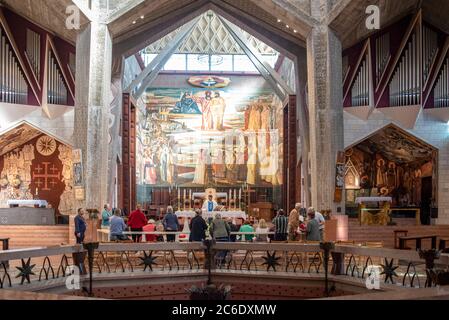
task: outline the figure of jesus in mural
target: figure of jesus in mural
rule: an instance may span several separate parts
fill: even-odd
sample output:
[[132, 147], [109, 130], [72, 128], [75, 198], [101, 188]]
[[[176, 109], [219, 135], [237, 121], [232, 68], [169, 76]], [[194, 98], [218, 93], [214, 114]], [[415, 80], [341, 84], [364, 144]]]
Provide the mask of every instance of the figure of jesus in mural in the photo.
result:
[[226, 107], [226, 103], [224, 98], [222, 98], [219, 92], [215, 92], [211, 104], [211, 109], [213, 121], [213, 129], [217, 131], [221, 131], [225, 128], [223, 126], [224, 120], [224, 116]]
[[213, 122], [211, 108], [212, 100], [212, 92], [208, 90], [205, 94], [205, 97], [198, 97], [194, 96], [193, 98], [197, 104], [201, 107], [202, 115], [202, 125], [201, 130], [208, 131], [213, 129]]

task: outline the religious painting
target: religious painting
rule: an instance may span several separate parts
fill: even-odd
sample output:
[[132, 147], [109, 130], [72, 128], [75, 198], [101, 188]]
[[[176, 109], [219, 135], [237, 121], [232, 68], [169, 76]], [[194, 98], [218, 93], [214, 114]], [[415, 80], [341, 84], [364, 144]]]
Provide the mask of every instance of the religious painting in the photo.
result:
[[220, 186], [241, 185], [280, 186], [282, 182], [282, 168], [283, 116], [282, 103], [272, 91], [264, 88], [228, 88], [223, 89], [175, 88], [158, 88], [148, 89], [144, 98], [146, 105], [138, 111], [137, 144], [137, 181], [138, 185], [161, 186], [177, 185], [202, 186]]
[[12, 151], [27, 142], [37, 137], [43, 133], [28, 124], [24, 123], [0, 135], [0, 154], [2, 155], [11, 151]]
[[350, 203], [354, 203], [355, 201], [355, 190], [346, 190], [346, 202]]
[[344, 188], [345, 184], [345, 165], [343, 164], [337, 164], [336, 169], [336, 188], [340, 188], [340, 189]]
[[85, 200], [85, 189], [81, 187], [77, 187], [74, 189], [75, 193], [74, 196], [77, 201], [81, 201]]
[[82, 186], [83, 184], [82, 168], [82, 164], [80, 163], [74, 163], [73, 166], [74, 177], [73, 178], [74, 182], [74, 186]]
[[72, 153], [73, 165], [73, 186], [74, 186], [78, 187], [83, 186], [83, 176], [82, 155], [82, 150], [78, 149], [74, 149]]

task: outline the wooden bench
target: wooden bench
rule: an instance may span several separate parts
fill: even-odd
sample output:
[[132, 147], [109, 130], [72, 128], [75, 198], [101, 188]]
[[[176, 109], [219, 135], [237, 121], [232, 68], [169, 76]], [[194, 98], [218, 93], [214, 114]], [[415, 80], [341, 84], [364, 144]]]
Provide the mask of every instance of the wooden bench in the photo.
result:
[[422, 245], [422, 240], [427, 239], [431, 239], [431, 241], [432, 249], [436, 249], [437, 236], [435, 235], [429, 235], [425, 236], [417, 236], [403, 237], [399, 237], [399, 249], [402, 250], [406, 250], [406, 242], [409, 241], [414, 240], [416, 244], [416, 250], [421, 249]]
[[[394, 230], [394, 247], [395, 249], [399, 249], [400, 248], [399, 241], [399, 237], [407, 237], [408, 235], [408, 230]], [[405, 248], [403, 249], [410, 250], [410, 248], [409, 248]]]
[[449, 251], [448, 245], [449, 243], [449, 238], [440, 238], [439, 246], [439, 250], [441, 250], [445, 253], [448, 253]]
[[[0, 238], [0, 242], [2, 242], [2, 250], [4, 251], [9, 250], [9, 238]], [[0, 261], [0, 264], [4, 263], [5, 268], [9, 268], [9, 262], [7, 261]]]

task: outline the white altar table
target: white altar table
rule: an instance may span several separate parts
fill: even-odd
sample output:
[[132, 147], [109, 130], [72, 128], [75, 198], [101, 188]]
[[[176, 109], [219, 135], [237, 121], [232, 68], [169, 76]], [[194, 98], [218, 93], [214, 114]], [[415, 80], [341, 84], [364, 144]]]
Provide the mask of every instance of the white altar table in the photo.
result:
[[392, 197], [359, 197], [354, 201], [358, 204], [374, 202], [392, 202]]
[[46, 206], [45, 207], [49, 206], [48, 205], [48, 202], [45, 200], [8, 200], [7, 203], [8, 206], [29, 206], [33, 207], [36, 205], [40, 207]]
[[[247, 216], [245, 212], [241, 211], [217, 211], [209, 212], [203, 211], [202, 216], [202, 217], [206, 219], [209, 218], [214, 218], [216, 214], [220, 213], [223, 218], [230, 218], [235, 219], [240, 218], [246, 220]], [[192, 218], [196, 215], [194, 211], [177, 211], [176, 214], [178, 218]]]

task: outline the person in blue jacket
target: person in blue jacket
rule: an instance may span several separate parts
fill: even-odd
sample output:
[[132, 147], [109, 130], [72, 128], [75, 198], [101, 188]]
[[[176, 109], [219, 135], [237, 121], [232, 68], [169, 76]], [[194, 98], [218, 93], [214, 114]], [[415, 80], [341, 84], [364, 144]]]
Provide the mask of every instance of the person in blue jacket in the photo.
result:
[[84, 216], [85, 212], [84, 209], [80, 208], [78, 210], [78, 214], [75, 218], [74, 220], [75, 224], [75, 234], [77, 242], [77, 244], [82, 244], [84, 240], [85, 234], [87, 228], [87, 224], [85, 219]]

